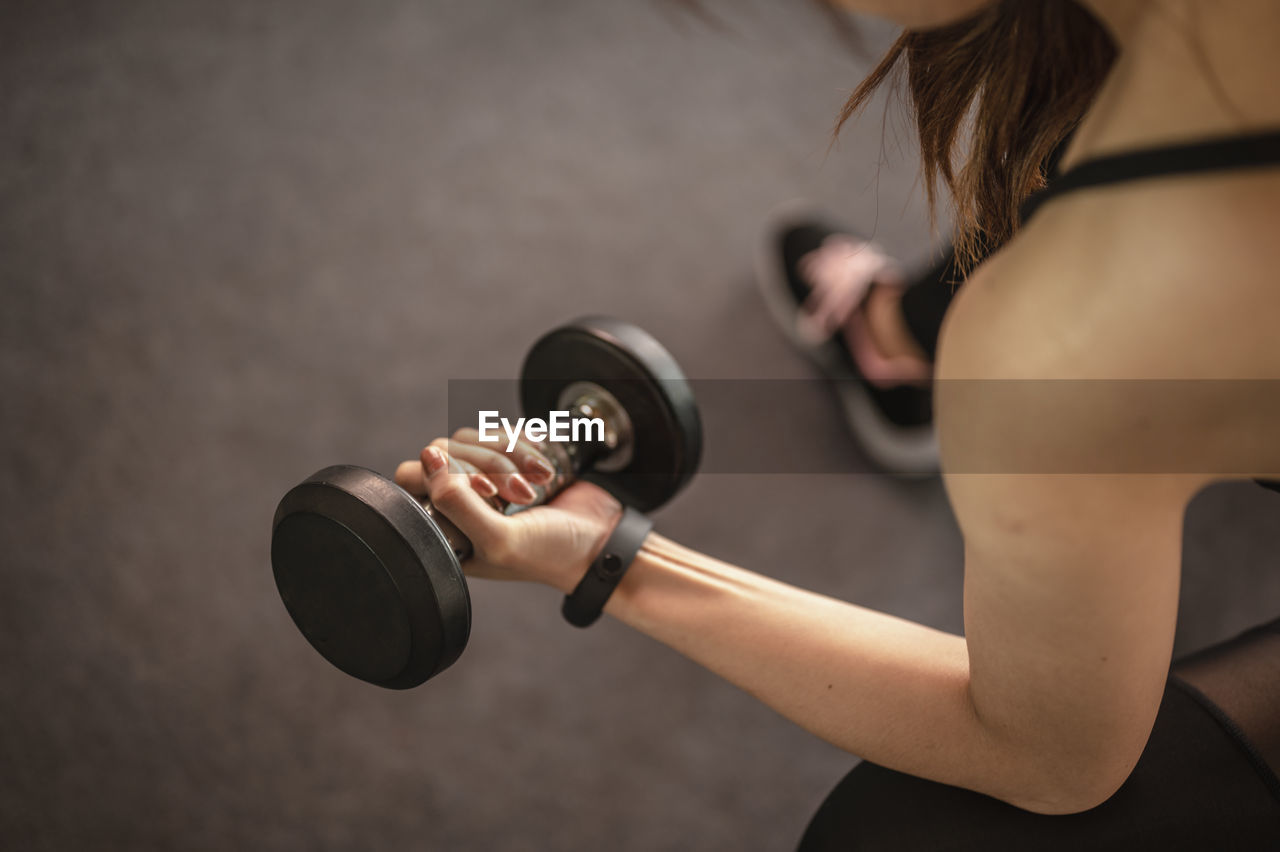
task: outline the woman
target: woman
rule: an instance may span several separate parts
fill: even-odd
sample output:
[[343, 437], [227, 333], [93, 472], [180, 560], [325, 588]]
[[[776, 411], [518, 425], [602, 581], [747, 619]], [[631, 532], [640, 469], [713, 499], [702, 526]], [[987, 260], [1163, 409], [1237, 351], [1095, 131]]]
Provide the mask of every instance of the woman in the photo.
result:
[[[858, 800], [898, 784], [898, 798], [962, 820], [981, 809], [986, 833], [1026, 824], [1034, 836], [1102, 814], [1118, 800], [1135, 809], [1111, 819], [1152, 819], [1151, 783], [1225, 791], [1245, 809], [1218, 822], [1280, 834], [1280, 790], [1266, 762], [1280, 766], [1280, 704], [1258, 707], [1257, 692], [1233, 695], [1229, 673], [1276, 665], [1276, 630], [1249, 637], [1187, 670], [1221, 708], [1169, 674], [1178, 590], [1183, 512], [1193, 495], [1212, 481], [1280, 473], [1280, 410], [1238, 381], [1280, 379], [1279, 313], [1280, 135], [1280, 102], [1273, 90], [1280, 73], [1280, 5], [1260, 0], [1099, 0], [989, 3], [978, 0], [863, 0], [846, 5], [900, 22], [919, 48], [909, 72], [917, 107], [941, 111], [919, 116], [926, 155], [956, 193], [962, 259], [985, 242], [1001, 248], [972, 272], [949, 310], [937, 350], [935, 412], [945, 483], [965, 540], [965, 637], [955, 636], [776, 582], [650, 534], [604, 610], [739, 685], [803, 727], [866, 760], [823, 806], [805, 842], [812, 847], [887, 836], [868, 828], [892, 801], [863, 807]], [[461, 435], [435, 442], [396, 473], [403, 487], [429, 496], [476, 544], [472, 575], [540, 582], [570, 593], [618, 523], [619, 507], [599, 489], [578, 483], [547, 506], [508, 518], [494, 514], [481, 497], [496, 492], [523, 503], [546, 473], [535, 451], [524, 447], [513, 462]], [[956, 76], [942, 76], [949, 47], [989, 61], [995, 75], [1009, 58], [1026, 65], [1026, 78], [979, 76], [977, 89], [997, 100], [979, 106], [966, 169], [948, 173], [950, 141], [969, 104], [947, 102]], [[1016, 208], [1038, 185], [1040, 165], [1067, 136], [1060, 187], [1115, 154], [1153, 149], [1141, 162], [1163, 164], [1162, 149], [1194, 169], [1123, 170], [1113, 181], [1047, 195], [1019, 230]], [[1183, 744], [1197, 748], [1221, 733], [1223, 758], [1206, 778], [1154, 749]], [[1179, 805], [1156, 822], [1184, 843], [1200, 816]], [[1185, 142], [1249, 138], [1254, 159], [1243, 169], [1221, 144], [1185, 149]], [[1146, 796], [1116, 795], [1141, 760], [1156, 760]], [[1096, 79], [1077, 80], [1061, 66], [1082, 50], [1101, 62]], [[975, 32], [1006, 39], [972, 51]]]

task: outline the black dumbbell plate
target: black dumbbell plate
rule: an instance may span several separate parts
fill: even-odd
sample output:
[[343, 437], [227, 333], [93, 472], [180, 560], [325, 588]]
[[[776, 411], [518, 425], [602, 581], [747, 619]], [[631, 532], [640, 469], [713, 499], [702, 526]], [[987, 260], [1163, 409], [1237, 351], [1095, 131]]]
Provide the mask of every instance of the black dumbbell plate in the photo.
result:
[[274, 518], [271, 553], [275, 581], [289, 614], [309, 642], [334, 665], [351, 676], [382, 686], [401, 689], [416, 686], [451, 665], [465, 648], [470, 633], [470, 602], [462, 571], [447, 540], [416, 499], [389, 480], [365, 468], [343, 465], [322, 469], [288, 492], [280, 502]]
[[633, 425], [634, 442], [631, 460], [623, 470], [609, 472], [591, 471], [582, 477], [609, 490], [624, 503], [644, 512], [654, 510], [675, 496], [696, 471], [701, 456], [702, 438], [700, 419], [691, 388], [675, 360], [657, 340], [639, 327], [611, 318], [587, 317], [553, 330], [537, 341], [527, 356], [521, 374], [521, 403], [526, 416], [541, 417], [561, 406], [564, 389], [579, 382], [591, 382], [608, 390], [625, 408]]

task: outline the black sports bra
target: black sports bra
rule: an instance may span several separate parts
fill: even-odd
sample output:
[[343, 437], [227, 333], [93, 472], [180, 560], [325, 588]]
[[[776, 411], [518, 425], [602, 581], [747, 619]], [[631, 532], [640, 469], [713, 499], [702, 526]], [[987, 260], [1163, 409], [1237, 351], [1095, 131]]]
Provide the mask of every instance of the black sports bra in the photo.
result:
[[[1280, 165], [1280, 130], [1137, 150], [1088, 160], [1052, 177], [1047, 187], [1027, 198], [1020, 208], [1020, 219], [1024, 224], [1047, 202], [1058, 196], [1084, 189], [1165, 176], [1227, 171]], [[1280, 480], [1256, 480], [1264, 487], [1280, 492]], [[1065, 141], [1055, 153], [1055, 163], [1066, 145]]]

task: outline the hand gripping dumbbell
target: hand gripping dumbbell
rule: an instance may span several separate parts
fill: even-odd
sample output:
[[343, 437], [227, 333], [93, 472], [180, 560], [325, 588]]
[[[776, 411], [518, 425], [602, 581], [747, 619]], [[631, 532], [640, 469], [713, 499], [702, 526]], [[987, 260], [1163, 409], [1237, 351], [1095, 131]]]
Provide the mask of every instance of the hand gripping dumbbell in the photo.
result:
[[[419, 501], [386, 477], [358, 466], [338, 465], [322, 469], [289, 491], [281, 500], [274, 516], [271, 550], [274, 578], [286, 608], [303, 635], [328, 661], [349, 675], [390, 689], [415, 687], [450, 666], [463, 652], [470, 634], [471, 605], [461, 566], [473, 551], [465, 536], [428, 501]], [[603, 428], [583, 429], [591, 440], [543, 443], [556, 474], [538, 502], [545, 502], [577, 478], [592, 481], [609, 491], [624, 504], [646, 513], [670, 500], [695, 473], [701, 453], [701, 423], [692, 390], [674, 359], [653, 337], [635, 326], [612, 318], [583, 318], [547, 333], [535, 343], [525, 359], [520, 377], [520, 398], [524, 416], [546, 418], [555, 410], [602, 422]], [[495, 511], [508, 511], [506, 503], [494, 498]]]

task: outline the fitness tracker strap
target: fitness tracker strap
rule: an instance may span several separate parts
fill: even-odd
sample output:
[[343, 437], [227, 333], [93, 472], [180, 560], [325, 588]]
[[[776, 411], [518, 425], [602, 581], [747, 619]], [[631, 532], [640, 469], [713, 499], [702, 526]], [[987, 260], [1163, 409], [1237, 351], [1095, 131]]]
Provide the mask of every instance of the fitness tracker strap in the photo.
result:
[[562, 608], [562, 614], [571, 625], [583, 628], [590, 626], [599, 618], [608, 599], [626, 572], [653, 526], [653, 522], [643, 514], [626, 506], [617, 525], [602, 549], [572, 593], [566, 596]]

